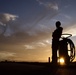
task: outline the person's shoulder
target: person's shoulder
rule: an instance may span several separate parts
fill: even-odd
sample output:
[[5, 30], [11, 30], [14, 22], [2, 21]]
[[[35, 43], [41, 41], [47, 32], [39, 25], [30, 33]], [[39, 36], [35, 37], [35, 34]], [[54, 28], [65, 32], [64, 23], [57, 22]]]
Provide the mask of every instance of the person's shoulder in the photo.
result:
[[63, 30], [63, 28], [61, 27], [59, 28]]

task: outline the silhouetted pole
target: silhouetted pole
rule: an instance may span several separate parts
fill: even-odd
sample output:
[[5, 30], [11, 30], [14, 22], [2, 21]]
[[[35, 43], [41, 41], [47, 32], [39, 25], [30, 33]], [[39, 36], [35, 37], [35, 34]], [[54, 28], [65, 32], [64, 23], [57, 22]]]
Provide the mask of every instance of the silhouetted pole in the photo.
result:
[[50, 64], [50, 57], [48, 57], [48, 61]]

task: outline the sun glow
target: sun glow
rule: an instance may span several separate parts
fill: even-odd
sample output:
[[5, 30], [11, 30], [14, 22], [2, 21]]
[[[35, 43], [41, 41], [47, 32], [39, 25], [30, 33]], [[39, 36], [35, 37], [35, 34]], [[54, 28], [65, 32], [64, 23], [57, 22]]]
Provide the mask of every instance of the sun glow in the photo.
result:
[[60, 58], [59, 61], [60, 65], [64, 65], [65, 61], [64, 58]]

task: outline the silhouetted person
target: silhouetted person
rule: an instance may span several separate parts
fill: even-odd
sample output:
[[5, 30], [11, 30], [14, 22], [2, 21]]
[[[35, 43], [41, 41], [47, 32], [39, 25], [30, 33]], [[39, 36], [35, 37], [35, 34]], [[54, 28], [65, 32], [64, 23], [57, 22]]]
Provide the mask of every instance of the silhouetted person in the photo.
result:
[[63, 28], [59, 26], [61, 26], [61, 25], [60, 21], [57, 21], [56, 24], [56, 30], [54, 30], [54, 32], [52, 34], [52, 63], [57, 64], [57, 52], [59, 44], [59, 40], [61, 36]]

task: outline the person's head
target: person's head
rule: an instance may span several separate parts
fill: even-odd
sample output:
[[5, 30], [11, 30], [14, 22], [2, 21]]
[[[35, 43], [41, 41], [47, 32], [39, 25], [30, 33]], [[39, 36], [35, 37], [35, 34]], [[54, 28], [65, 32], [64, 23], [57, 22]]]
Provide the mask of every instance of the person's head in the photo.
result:
[[61, 26], [61, 22], [59, 21], [56, 22], [56, 27], [59, 28]]

